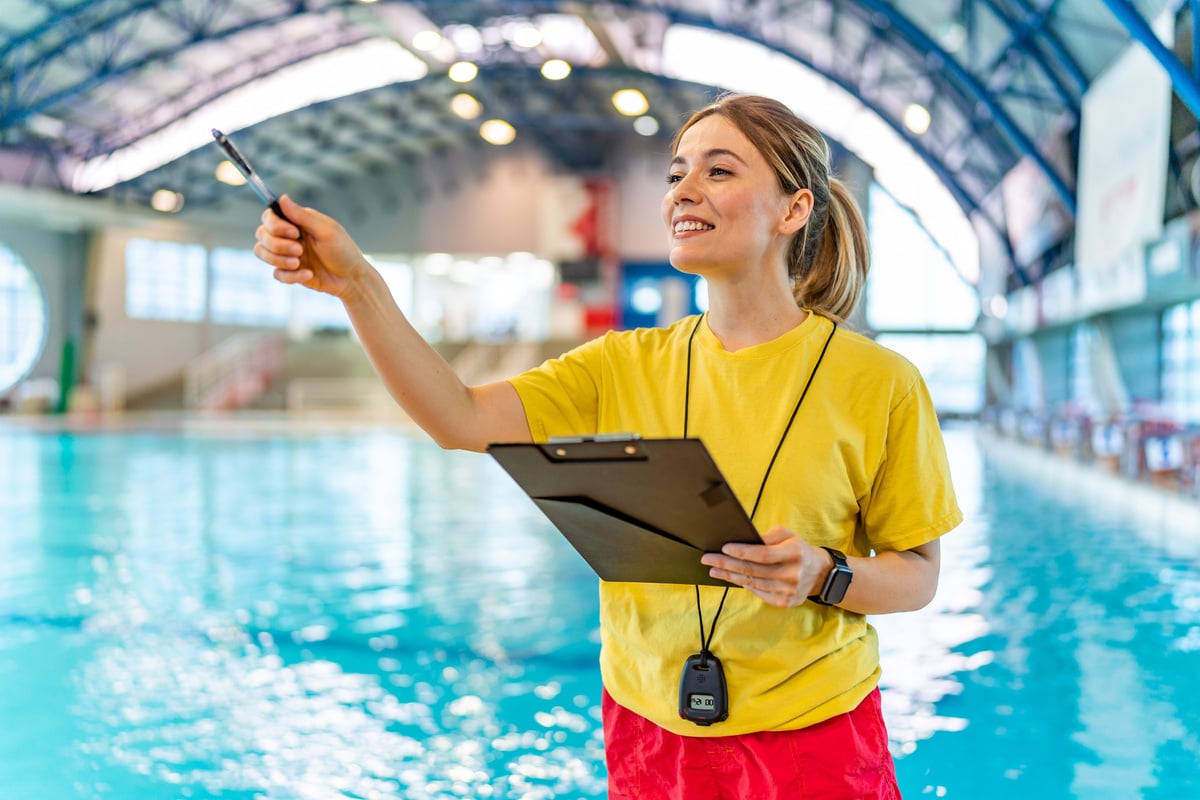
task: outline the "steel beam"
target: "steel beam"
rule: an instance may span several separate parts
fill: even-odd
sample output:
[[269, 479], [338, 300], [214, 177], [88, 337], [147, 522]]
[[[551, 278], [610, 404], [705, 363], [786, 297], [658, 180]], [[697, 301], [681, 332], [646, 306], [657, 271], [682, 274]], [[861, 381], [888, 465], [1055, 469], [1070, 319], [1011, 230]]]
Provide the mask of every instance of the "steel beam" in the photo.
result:
[[1128, 0], [1102, 0], [1105, 4], [1134, 40], [1141, 43], [1169, 75], [1174, 91], [1195, 117], [1200, 118], [1200, 84], [1195, 77], [1179, 60], [1172, 51], [1158, 37], [1148, 23]]

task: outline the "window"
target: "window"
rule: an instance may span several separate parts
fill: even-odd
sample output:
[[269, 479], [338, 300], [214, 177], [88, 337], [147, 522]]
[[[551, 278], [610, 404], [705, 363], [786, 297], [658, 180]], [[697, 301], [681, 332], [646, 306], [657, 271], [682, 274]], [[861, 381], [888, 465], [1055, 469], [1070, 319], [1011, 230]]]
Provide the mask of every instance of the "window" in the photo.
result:
[[1162, 317], [1162, 397], [1164, 409], [1176, 420], [1187, 423], [1200, 423], [1200, 299], [1168, 308]]
[[911, 213], [877, 185], [870, 186], [869, 219], [872, 264], [865, 293], [865, 313], [868, 326], [878, 332], [878, 342], [906, 356], [921, 371], [939, 413], [974, 415], [984, 406], [984, 367], [987, 349], [983, 338], [973, 330], [981, 310], [977, 290], [958, 273], [948, 256]]
[[1045, 406], [1045, 395], [1040, 358], [1035, 344], [1030, 338], [1021, 338], [1014, 343], [1012, 369], [1012, 399], [1016, 408], [1026, 410], [1043, 410]]
[[345, 308], [339, 300], [331, 295], [305, 289], [295, 296], [295, 313], [301, 330], [331, 331], [349, 329], [350, 323]]
[[865, 295], [866, 322], [875, 330], [971, 330], [979, 317], [980, 306], [977, 290], [959, 274], [943, 249], [936, 244], [912, 214], [877, 185], [872, 184], [869, 197], [869, 225], [872, 263]]
[[372, 258], [372, 262], [387, 285], [398, 306], [408, 314], [413, 304], [414, 282], [413, 268], [409, 263], [383, 261]]
[[[351, 326], [344, 307], [338, 299], [329, 295], [304, 289], [293, 294], [295, 319], [302, 330], [344, 330]], [[411, 314], [414, 289], [413, 267], [409, 263], [382, 261], [368, 255], [368, 259], [376, 267], [398, 305], [407, 314]]]
[[980, 412], [984, 404], [984, 389], [983, 368], [986, 346], [982, 336], [972, 333], [954, 334], [880, 334], [878, 343], [903, 355], [916, 366], [924, 378], [935, 406], [939, 413], [972, 416]]
[[1099, 413], [1102, 407], [1095, 377], [1096, 369], [1093, 363], [1095, 351], [1098, 345], [1098, 335], [1094, 327], [1088, 323], [1080, 323], [1073, 327], [1070, 335], [1068, 365], [1070, 380], [1069, 394], [1072, 404], [1081, 411], [1093, 416]]
[[[284, 284], [274, 280], [273, 271], [249, 250], [234, 248], [214, 248], [210, 253], [203, 245], [132, 238], [126, 247], [126, 310], [129, 317], [182, 322], [201, 322], [207, 319], [216, 324], [283, 328], [294, 322], [299, 330], [344, 330], [350, 326], [343, 304], [330, 295]], [[400, 306], [407, 310], [413, 302], [413, 268], [407, 263], [380, 262], [376, 265]]]
[[126, 248], [126, 314], [133, 318], [196, 322], [204, 319], [206, 306], [206, 250], [202, 245], [131, 238]]
[[46, 331], [46, 304], [41, 288], [32, 273], [13, 251], [0, 245], [0, 393], [7, 391], [26, 375], [39, 358], [45, 343]]
[[257, 258], [251, 250], [216, 248], [211, 252], [211, 318], [214, 323], [281, 327], [287, 324], [292, 294], [290, 287], [275, 280], [272, 269]]

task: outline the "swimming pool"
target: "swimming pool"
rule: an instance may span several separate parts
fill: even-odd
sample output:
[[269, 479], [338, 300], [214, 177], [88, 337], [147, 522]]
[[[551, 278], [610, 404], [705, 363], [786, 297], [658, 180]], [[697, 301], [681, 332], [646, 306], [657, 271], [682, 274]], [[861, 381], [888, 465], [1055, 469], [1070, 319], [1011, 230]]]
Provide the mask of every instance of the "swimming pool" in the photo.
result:
[[[595, 577], [499, 468], [483, 455], [443, 452], [422, 438], [395, 428], [177, 423], [80, 432], [40, 430], [12, 421], [0, 427], [0, 798], [497, 798], [604, 797], [605, 777], [599, 724]], [[885, 704], [904, 795], [967, 798], [1175, 798], [1200, 785], [1200, 706], [1193, 694], [1200, 663], [1200, 547], [1171, 543], [1082, 495], [1067, 500], [1046, 480], [1030, 480], [968, 430], [947, 431], [966, 523], [946, 539], [942, 590], [925, 612], [877, 619], [885, 651]]]

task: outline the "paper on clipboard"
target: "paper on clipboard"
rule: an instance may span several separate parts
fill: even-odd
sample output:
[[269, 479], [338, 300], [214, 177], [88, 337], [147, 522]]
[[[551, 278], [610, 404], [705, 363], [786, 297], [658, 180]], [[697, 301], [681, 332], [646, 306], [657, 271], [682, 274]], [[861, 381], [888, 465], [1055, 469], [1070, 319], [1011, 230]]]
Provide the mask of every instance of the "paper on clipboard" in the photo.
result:
[[537, 444], [492, 444], [487, 450], [528, 495], [603, 580], [616, 581], [693, 584], [726, 586], [731, 584], [711, 577], [699, 558], [704, 552], [716, 552], [727, 542], [762, 543], [752, 523], [699, 438], [648, 439], [609, 437]]

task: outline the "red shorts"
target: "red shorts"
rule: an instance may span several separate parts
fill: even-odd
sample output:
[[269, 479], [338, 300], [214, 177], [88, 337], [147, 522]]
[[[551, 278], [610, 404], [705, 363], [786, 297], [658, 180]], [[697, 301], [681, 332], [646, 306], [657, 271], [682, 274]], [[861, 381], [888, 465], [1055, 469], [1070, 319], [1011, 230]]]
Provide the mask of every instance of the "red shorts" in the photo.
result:
[[618, 704], [604, 691], [602, 705], [610, 800], [775, 800], [899, 800], [900, 796], [880, 706], [880, 694], [877, 688], [854, 710], [801, 730], [716, 737], [690, 737], [671, 733]]

